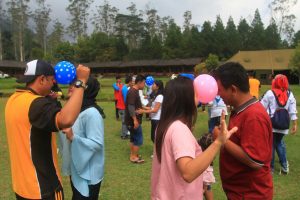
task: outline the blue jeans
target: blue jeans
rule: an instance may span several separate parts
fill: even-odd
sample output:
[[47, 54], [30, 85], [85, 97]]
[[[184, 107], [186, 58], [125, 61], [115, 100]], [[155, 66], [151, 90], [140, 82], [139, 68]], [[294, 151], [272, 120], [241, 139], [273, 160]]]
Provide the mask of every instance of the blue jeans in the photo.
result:
[[213, 133], [212, 132], [215, 126], [219, 126], [220, 124], [220, 118], [222, 117], [218, 116], [220, 117], [214, 117], [209, 119], [208, 123], [209, 129], [209, 133]]
[[133, 143], [134, 146], [141, 146], [143, 144], [143, 140], [142, 127], [140, 124], [137, 129], [135, 129], [132, 127], [128, 127], [128, 129], [130, 132], [130, 142]]
[[273, 136], [273, 151], [271, 165], [272, 170], [274, 170], [275, 151], [275, 149], [279, 158], [279, 163], [280, 161], [281, 167], [285, 170], [287, 170], [287, 165], [286, 150], [286, 146], [284, 140], [283, 141], [284, 134], [280, 133], [275, 133], [274, 131]]

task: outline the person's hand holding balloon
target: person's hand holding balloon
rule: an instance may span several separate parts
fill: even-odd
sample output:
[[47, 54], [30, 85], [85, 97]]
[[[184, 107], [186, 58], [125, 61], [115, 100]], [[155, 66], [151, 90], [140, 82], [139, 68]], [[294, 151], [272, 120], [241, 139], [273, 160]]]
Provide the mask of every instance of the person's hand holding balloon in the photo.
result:
[[76, 70], [77, 78], [79, 80], [83, 81], [83, 83], [87, 83], [88, 79], [90, 75], [90, 68], [81, 64], [79, 64]]

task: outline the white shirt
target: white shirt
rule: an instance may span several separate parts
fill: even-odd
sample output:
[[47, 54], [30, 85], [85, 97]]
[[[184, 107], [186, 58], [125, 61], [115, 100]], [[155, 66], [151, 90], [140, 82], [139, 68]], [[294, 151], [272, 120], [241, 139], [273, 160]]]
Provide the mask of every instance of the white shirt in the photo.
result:
[[147, 106], [147, 105], [149, 102], [147, 98], [145, 98], [145, 97], [142, 90], [139, 90], [139, 94], [142, 105], [143, 106]]
[[[159, 94], [152, 103], [151, 108], [152, 109], [154, 109], [156, 103], [158, 103], [162, 104], [163, 100], [163, 95]], [[161, 107], [163, 106], [160, 106], [159, 110], [155, 113], [151, 113], [150, 117], [151, 117], [152, 120], [160, 120], [161, 111]]]
[[225, 111], [225, 115], [228, 115], [227, 108], [227, 107], [223, 100], [220, 96], [216, 96], [216, 98], [211, 102], [208, 104], [211, 106], [210, 109], [210, 118], [219, 117], [221, 116], [223, 110]]
[[[274, 95], [272, 91], [273, 90], [268, 90], [263, 96], [261, 100], [260, 101], [265, 108], [270, 117], [273, 117], [275, 111], [278, 107], [275, 96]], [[288, 110], [290, 117], [291, 120], [297, 120], [297, 115], [296, 100], [292, 92], [290, 92], [290, 94], [286, 104], [284, 107]], [[280, 130], [276, 129], [273, 128], [273, 132], [285, 134], [288, 134], [289, 129], [284, 130]]]

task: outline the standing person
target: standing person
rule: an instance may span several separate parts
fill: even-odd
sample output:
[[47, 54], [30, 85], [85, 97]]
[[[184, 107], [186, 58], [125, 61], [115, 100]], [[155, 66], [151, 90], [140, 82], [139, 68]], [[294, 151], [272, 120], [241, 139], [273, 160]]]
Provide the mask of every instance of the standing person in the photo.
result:
[[115, 106], [115, 111], [116, 119], [119, 120], [119, 112], [117, 107], [117, 103], [120, 97], [121, 90], [123, 85], [121, 82], [121, 78], [120, 76], [116, 76], [116, 82], [112, 85], [114, 90], [114, 94]]
[[126, 87], [126, 85], [125, 85], [121, 85], [123, 86], [119, 88], [118, 97], [116, 98], [118, 98], [117, 102], [116, 107], [118, 110], [118, 114], [121, 118], [121, 133], [120, 135], [121, 139], [127, 139], [127, 134], [128, 130], [126, 125], [125, 122], [125, 102], [123, 96], [122, 89], [123, 91], [124, 86]]
[[[258, 199], [271, 200], [273, 196], [273, 184], [270, 166], [272, 155], [272, 144], [273, 138], [271, 121], [267, 113], [261, 103], [249, 93], [249, 83], [246, 70], [239, 63], [229, 62], [218, 67], [214, 73], [218, 86], [218, 92], [226, 104], [233, 107], [229, 121], [229, 128], [236, 126], [240, 129], [226, 142], [221, 150], [220, 157], [220, 174], [223, 188], [228, 199]], [[214, 129], [214, 134], [218, 135], [218, 129]]]
[[152, 165], [151, 188], [151, 199], [186, 199], [191, 200], [203, 198], [203, 183], [202, 174], [210, 164], [224, 143], [237, 128], [227, 131], [226, 125], [223, 114], [221, 122], [221, 132], [216, 140], [208, 147], [206, 151], [202, 152], [201, 149], [191, 131], [196, 120], [197, 110], [196, 106], [198, 102], [196, 100], [193, 85], [193, 81], [188, 78], [180, 76], [168, 82], [164, 91], [164, 99], [162, 105], [161, 117], [156, 132], [153, 162]]
[[218, 95], [217, 95], [213, 101], [209, 103], [208, 104], [209, 122], [208, 120], [209, 133], [212, 133], [215, 126], [219, 126], [220, 124], [220, 120], [222, 112], [223, 111], [225, 112], [225, 116], [229, 115], [228, 114], [227, 109], [227, 107], [222, 98]]
[[117, 104], [116, 106], [118, 110], [119, 116], [121, 116], [121, 136], [120, 134], [121, 139], [127, 139], [127, 134], [128, 130], [126, 125], [125, 122], [125, 100], [123, 94], [126, 96], [128, 91], [128, 86], [126, 85], [129, 85], [128, 78], [126, 76], [125, 83], [120, 89], [118, 95], [119, 95], [118, 98]]
[[261, 85], [259, 80], [255, 78], [255, 72], [253, 71], [249, 71], [251, 72], [248, 72], [249, 83], [250, 89], [250, 94], [258, 99], [259, 97], [259, 92]]
[[[281, 107], [287, 110], [289, 115], [289, 119], [292, 120], [292, 125], [291, 132], [294, 136], [297, 130], [297, 115], [296, 100], [292, 92], [288, 89], [289, 85], [288, 80], [286, 76], [278, 73], [274, 79], [272, 89], [267, 91], [262, 98], [261, 102], [272, 119], [276, 110]], [[289, 128], [285, 128], [273, 127], [272, 131], [273, 133], [273, 150], [271, 166], [273, 173], [274, 169], [275, 149], [278, 154], [279, 160], [281, 166], [280, 173], [287, 174], [289, 173], [289, 166], [286, 155], [286, 146], [284, 140], [284, 136], [288, 134]], [[278, 99], [278, 104], [277, 102]], [[288, 124], [289, 126], [289, 121]]]
[[[126, 76], [125, 80], [125, 84], [123, 86], [121, 91], [122, 95], [122, 96], [124, 103], [125, 104], [127, 96], [128, 90], [129, 90], [131, 86], [132, 87], [134, 83], [133, 81], [133, 77], [131, 75], [127, 75], [129, 76]], [[125, 122], [125, 109], [122, 117], [121, 115], [122, 122], [122, 126], [121, 131], [122, 129], [121, 137], [122, 139], [126, 139], [130, 138], [130, 132], [128, 130], [127, 126]]]
[[27, 67], [23, 77], [21, 77], [17, 82], [26, 83], [26, 87], [22, 89], [18, 89], [8, 100], [5, 109], [5, 120], [7, 133], [7, 137], [10, 155], [13, 189], [16, 195], [16, 199], [47, 199], [51, 200], [64, 198], [60, 175], [58, 170], [56, 141], [54, 132], [66, 128], [71, 127], [75, 121], [80, 111], [85, 85], [89, 76], [90, 69], [80, 64], [76, 70], [77, 78], [76, 87], [72, 96], [62, 109], [53, 99], [46, 97], [50, 92], [54, 82], [55, 71], [51, 65], [41, 60], [34, 60], [27, 63]]
[[[97, 79], [93, 77], [89, 77], [87, 84], [87, 88], [84, 92], [83, 100], [80, 113], [74, 124], [71, 128], [63, 130], [71, 143], [70, 147], [71, 157], [70, 161], [71, 169], [71, 176], [70, 180], [73, 193], [72, 200], [98, 200], [100, 189], [104, 174], [104, 125], [103, 118], [105, 117], [102, 108], [97, 105], [96, 98], [100, 89], [100, 84]], [[71, 84], [67, 96], [72, 97], [75, 88], [73, 84]]]
[[153, 91], [151, 95], [153, 100], [151, 104], [151, 107], [143, 107], [143, 109], [140, 109], [136, 112], [140, 114], [146, 113], [150, 114], [151, 122], [151, 139], [154, 144], [155, 136], [155, 131], [159, 122], [161, 113], [161, 105], [163, 101], [163, 91], [164, 89], [163, 82], [159, 80], [155, 80], [152, 86], [152, 91]]
[[143, 163], [144, 161], [138, 154], [140, 146], [143, 144], [143, 140], [142, 127], [141, 125], [142, 121], [142, 115], [136, 113], [136, 110], [142, 108], [142, 105], [139, 94], [139, 90], [143, 89], [145, 85], [145, 77], [141, 75], [137, 75], [137, 76], [135, 80], [135, 85], [132, 86], [129, 90], [127, 94], [126, 101], [125, 106], [126, 104], [125, 113], [125, 122], [130, 132], [130, 161], [133, 163]]
[[126, 102], [127, 94], [129, 89], [133, 86], [134, 82], [133, 81], [133, 77], [131, 75], [127, 75], [129, 76], [126, 76], [125, 81], [125, 83], [122, 88], [122, 95], [124, 102]]

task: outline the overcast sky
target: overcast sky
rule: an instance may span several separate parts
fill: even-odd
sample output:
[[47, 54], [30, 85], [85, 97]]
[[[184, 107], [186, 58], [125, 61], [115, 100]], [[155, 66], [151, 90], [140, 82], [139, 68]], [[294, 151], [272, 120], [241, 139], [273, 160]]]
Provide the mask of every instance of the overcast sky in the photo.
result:
[[[237, 26], [241, 17], [245, 18], [250, 24], [253, 18], [255, 10], [258, 8], [263, 22], [265, 26], [269, 24], [271, 12], [268, 6], [272, 0], [109, 0], [109, 4], [118, 8], [120, 13], [128, 14], [127, 7], [130, 6], [130, 1], [136, 4], [138, 10], [145, 10], [146, 5], [157, 10], [160, 17], [169, 16], [173, 17], [178, 25], [182, 26], [184, 12], [188, 10], [192, 11], [192, 24], [202, 25], [204, 21], [208, 20], [214, 23], [217, 15], [220, 15], [223, 21], [224, 26], [225, 26], [230, 15], [232, 16]], [[59, 21], [65, 24], [69, 16], [65, 9], [68, 4], [68, 0], [47, 0], [47, 3], [52, 7], [52, 19], [58, 18]], [[295, 29], [296, 31], [300, 30], [300, 3], [299, 3], [291, 9], [291, 13], [296, 14], [296, 20]], [[95, 6], [102, 5], [104, 1], [95, 0], [90, 9], [95, 10]]]

